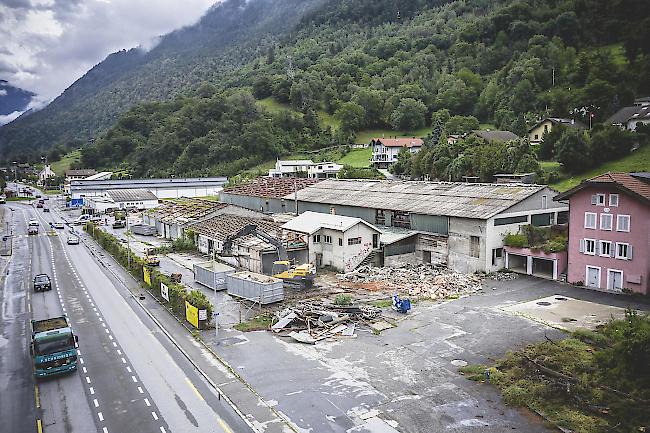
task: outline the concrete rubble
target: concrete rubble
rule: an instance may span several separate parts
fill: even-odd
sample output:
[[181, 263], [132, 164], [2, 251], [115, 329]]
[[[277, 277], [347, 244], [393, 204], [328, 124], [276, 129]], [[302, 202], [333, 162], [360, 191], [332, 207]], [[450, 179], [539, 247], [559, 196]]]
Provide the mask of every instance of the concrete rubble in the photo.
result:
[[472, 293], [481, 289], [482, 276], [474, 274], [464, 274], [453, 271], [445, 267], [423, 264], [418, 265], [407, 265], [403, 267], [381, 267], [363, 266], [351, 272], [337, 275], [338, 279], [343, 287], [348, 283], [352, 283], [354, 287], [364, 288], [372, 290], [393, 290], [406, 295], [432, 299], [437, 299], [460, 296]]
[[314, 344], [322, 340], [335, 337], [345, 337], [352, 338], [356, 337], [355, 330], [364, 325], [371, 329], [374, 322], [378, 320], [385, 322], [381, 317], [381, 309], [372, 306], [362, 305], [353, 305], [345, 306], [314, 302], [302, 302], [278, 312], [276, 316], [278, 320], [271, 328], [273, 332], [288, 336], [299, 343]]

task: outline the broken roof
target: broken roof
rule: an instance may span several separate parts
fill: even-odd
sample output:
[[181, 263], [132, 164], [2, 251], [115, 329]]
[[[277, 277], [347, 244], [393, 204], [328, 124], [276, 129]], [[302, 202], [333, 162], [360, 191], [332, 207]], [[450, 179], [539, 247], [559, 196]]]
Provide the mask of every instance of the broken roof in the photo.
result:
[[185, 223], [195, 221], [206, 216], [212, 212], [227, 206], [227, 204], [204, 199], [192, 198], [179, 198], [181, 199], [166, 200], [162, 202], [160, 206], [155, 209], [148, 212], [151, 217], [158, 219], [163, 222], [170, 223], [176, 222]]
[[587, 187], [592, 186], [610, 185], [640, 199], [646, 203], [650, 203], [650, 182], [644, 181], [646, 173], [635, 173], [635, 174], [616, 172], [608, 172], [598, 176], [585, 180], [575, 187], [556, 196], [553, 200], [564, 200], [569, 198], [577, 192]]
[[481, 219], [487, 219], [507, 209], [546, 187], [542, 185], [469, 183], [449, 182], [348, 180], [337, 180], [329, 179], [304, 189], [298, 192], [298, 201], [333, 204], [355, 207], [401, 211], [429, 215], [437, 215]]
[[268, 198], [282, 198], [287, 195], [293, 193], [295, 189], [299, 190], [315, 184], [319, 182], [319, 179], [299, 178], [282, 178], [260, 177], [249, 183], [238, 185], [226, 188], [221, 193]]
[[423, 139], [413, 137], [411, 138], [372, 138], [371, 143], [375, 142], [380, 142], [383, 146], [390, 147], [421, 147], [424, 143]]
[[363, 224], [374, 230], [378, 231], [375, 227], [360, 218], [307, 211], [281, 226], [284, 229], [304, 233], [311, 235], [321, 229], [326, 228], [339, 231], [344, 232], [358, 224]]
[[129, 202], [136, 201], [159, 200], [151, 191], [144, 189], [117, 189], [115, 190], [110, 190], [106, 191], [106, 195], [115, 202]]

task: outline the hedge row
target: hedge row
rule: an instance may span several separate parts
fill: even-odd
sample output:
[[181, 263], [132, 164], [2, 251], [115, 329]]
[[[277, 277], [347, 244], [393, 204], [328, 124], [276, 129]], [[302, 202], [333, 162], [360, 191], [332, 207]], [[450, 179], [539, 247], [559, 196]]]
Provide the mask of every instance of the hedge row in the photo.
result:
[[[197, 290], [188, 291], [184, 285], [172, 282], [170, 277], [153, 268], [149, 268], [150, 270], [151, 284], [150, 289], [161, 302], [167, 303], [175, 315], [182, 319], [185, 319], [185, 302], [187, 301], [192, 305], [200, 309], [206, 309], [208, 322], [211, 320], [213, 308], [206, 295]], [[143, 268], [145, 264], [144, 260], [138, 257], [128, 250], [117, 238], [101, 229], [92, 223], [88, 223], [84, 226], [84, 230], [92, 236], [99, 244], [106, 251], [110, 254], [140, 282], [146, 285], [144, 281]], [[162, 298], [161, 293], [161, 282], [168, 286], [169, 302]]]

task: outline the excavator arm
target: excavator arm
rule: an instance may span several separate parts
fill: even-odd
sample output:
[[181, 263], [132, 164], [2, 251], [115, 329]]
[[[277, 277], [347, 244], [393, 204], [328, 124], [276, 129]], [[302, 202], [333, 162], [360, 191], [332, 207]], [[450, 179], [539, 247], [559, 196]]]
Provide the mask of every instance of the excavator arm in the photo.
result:
[[234, 234], [228, 236], [224, 241], [222, 249], [222, 255], [227, 256], [232, 255], [232, 244], [235, 239], [246, 236], [251, 234], [264, 241], [272, 245], [277, 249], [279, 260], [283, 261], [288, 260], [288, 254], [285, 247], [281, 241], [258, 229], [256, 225], [252, 224], [248, 224]]

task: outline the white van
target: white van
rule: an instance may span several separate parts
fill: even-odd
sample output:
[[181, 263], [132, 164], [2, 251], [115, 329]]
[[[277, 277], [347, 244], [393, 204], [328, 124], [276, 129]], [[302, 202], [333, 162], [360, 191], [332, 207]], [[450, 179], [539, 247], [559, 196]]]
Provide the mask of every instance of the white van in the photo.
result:
[[87, 214], [83, 214], [73, 221], [73, 224], [76, 225], [80, 225], [90, 221], [91, 219], [91, 215]]

